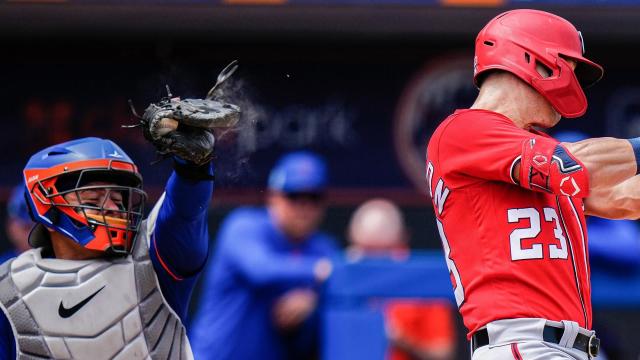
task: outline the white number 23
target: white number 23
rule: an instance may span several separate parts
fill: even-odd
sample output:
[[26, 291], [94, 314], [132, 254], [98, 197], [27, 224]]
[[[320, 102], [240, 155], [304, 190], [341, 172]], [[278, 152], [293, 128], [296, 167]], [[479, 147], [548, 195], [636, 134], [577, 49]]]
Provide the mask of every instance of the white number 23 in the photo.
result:
[[[543, 245], [539, 243], [533, 243], [531, 247], [527, 248], [522, 248], [522, 239], [534, 239], [541, 233], [541, 219], [539, 211], [534, 208], [523, 208], [521, 209], [508, 209], [508, 223], [517, 223], [525, 219], [529, 219], [531, 225], [527, 228], [520, 228], [514, 229], [510, 235], [510, 242], [511, 256], [512, 260], [539, 259], [543, 259]], [[566, 239], [561, 229], [558, 216], [556, 210], [552, 208], [543, 208], [545, 222], [555, 222], [554, 235], [558, 241], [560, 246], [553, 244], [549, 244], [549, 257], [552, 259], [568, 259], [567, 244]]]

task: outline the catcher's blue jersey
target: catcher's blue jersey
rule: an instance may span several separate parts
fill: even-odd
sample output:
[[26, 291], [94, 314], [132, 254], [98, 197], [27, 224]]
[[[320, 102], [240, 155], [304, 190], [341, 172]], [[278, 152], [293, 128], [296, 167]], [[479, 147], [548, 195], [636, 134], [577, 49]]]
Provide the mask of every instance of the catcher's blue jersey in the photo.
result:
[[[169, 179], [166, 189], [166, 196], [159, 213], [150, 247], [150, 255], [164, 296], [169, 304], [185, 324], [188, 303], [195, 283], [207, 259], [208, 245], [207, 209], [213, 190], [213, 183], [209, 181], [192, 182], [184, 180], [174, 173]], [[0, 312], [0, 359], [15, 359], [15, 342], [11, 327], [4, 313]]]

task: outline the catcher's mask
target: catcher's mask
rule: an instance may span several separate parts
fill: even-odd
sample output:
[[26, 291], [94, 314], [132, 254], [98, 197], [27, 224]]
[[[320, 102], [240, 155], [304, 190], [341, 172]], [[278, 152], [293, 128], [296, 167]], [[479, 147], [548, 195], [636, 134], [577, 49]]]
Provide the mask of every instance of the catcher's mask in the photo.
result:
[[24, 169], [24, 179], [26, 187], [26, 197], [33, 220], [37, 223], [29, 237], [30, 245], [36, 247], [46, 246], [48, 236], [43, 235], [44, 227], [60, 232], [85, 248], [120, 255], [129, 255], [142, 220], [146, 195], [142, 189], [142, 178], [136, 166], [126, 153], [112, 141], [98, 138], [83, 138], [49, 147], [33, 155]]
[[[510, 72], [524, 81], [545, 97], [562, 117], [573, 118], [581, 116], [586, 112], [587, 102], [583, 89], [594, 84], [602, 78], [603, 70], [601, 66], [584, 57], [584, 43], [581, 33], [568, 21], [558, 16], [538, 10], [520, 9], [503, 13], [494, 18], [481, 30], [476, 39], [474, 66], [474, 83], [479, 86], [487, 72], [498, 70]], [[536, 69], [537, 65], [549, 71], [549, 77], [543, 77]], [[566, 59], [572, 59], [577, 62], [577, 67], [573, 72]]]

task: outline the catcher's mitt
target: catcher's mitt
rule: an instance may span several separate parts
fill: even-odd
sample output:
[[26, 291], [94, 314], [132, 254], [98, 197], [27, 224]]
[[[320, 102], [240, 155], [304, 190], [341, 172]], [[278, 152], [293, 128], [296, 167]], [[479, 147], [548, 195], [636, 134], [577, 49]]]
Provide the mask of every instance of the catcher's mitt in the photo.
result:
[[151, 103], [146, 109], [143, 115], [139, 116], [130, 102], [132, 111], [141, 123], [129, 127], [142, 127], [144, 136], [148, 140], [156, 147], [158, 153], [163, 157], [174, 155], [197, 165], [208, 163], [212, 159], [215, 140], [213, 128], [227, 128], [235, 126], [240, 116], [240, 107], [215, 98], [215, 91], [218, 85], [227, 79], [238, 68], [235, 60], [221, 72], [214, 87], [210, 90], [205, 99], [183, 99], [173, 97], [167, 85], [168, 96], [155, 103]]

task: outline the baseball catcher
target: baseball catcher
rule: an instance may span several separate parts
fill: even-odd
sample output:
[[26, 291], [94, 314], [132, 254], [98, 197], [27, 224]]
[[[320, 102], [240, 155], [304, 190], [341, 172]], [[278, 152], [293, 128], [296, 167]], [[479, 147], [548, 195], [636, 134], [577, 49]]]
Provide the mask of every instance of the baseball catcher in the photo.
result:
[[[24, 168], [25, 195], [35, 225], [29, 237], [32, 249], [0, 265], [0, 352], [2, 359], [194, 359], [183, 325], [191, 292], [207, 258], [208, 245], [207, 210], [213, 191], [213, 128], [233, 126], [239, 117], [239, 108], [215, 98], [215, 86], [207, 98], [179, 100], [170, 96], [149, 106], [140, 120], [144, 135], [164, 157], [173, 157], [175, 170], [167, 182], [165, 192], [158, 200], [147, 218], [143, 220], [146, 195], [142, 187], [142, 177], [132, 159], [113, 141], [97, 138], [84, 138], [50, 146], [33, 155]], [[221, 73], [224, 80], [233, 70]]]

